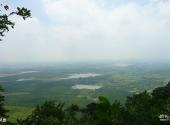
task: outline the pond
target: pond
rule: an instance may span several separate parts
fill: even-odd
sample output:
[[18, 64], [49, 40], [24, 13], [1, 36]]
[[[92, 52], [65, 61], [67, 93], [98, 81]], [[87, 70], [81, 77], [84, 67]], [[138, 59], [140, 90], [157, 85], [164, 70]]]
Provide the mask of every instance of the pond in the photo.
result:
[[96, 85], [76, 85], [72, 86], [72, 89], [83, 89], [94, 90], [102, 88], [102, 86]]
[[72, 79], [85, 78], [94, 77], [101, 76], [101, 74], [91, 73], [80, 73], [78, 74], [71, 74], [67, 77], [63, 78], [60, 79]]

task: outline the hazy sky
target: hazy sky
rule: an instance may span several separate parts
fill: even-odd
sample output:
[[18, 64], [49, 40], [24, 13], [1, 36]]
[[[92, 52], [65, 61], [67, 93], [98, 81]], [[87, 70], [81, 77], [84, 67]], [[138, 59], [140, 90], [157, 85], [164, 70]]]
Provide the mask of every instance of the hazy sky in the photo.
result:
[[13, 6], [22, 5], [20, 6], [25, 6], [32, 10], [32, 18], [25, 21], [23, 21], [19, 18], [14, 19], [17, 21], [15, 29], [10, 31], [0, 44], [0, 62], [17, 62], [58, 61], [74, 61], [117, 60], [170, 60], [170, 0], [16, 0], [12, 2], [14, 0], [5, 0]]

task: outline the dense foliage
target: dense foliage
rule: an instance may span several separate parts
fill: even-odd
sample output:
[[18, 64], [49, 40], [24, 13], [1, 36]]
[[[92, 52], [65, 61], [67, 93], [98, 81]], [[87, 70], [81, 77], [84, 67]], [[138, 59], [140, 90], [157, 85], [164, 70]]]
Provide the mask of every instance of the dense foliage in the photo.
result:
[[[126, 103], [123, 105], [116, 101], [114, 103], [110, 103], [109, 100], [104, 97], [100, 97], [99, 96], [98, 101], [91, 103], [87, 105], [83, 108], [81, 108], [77, 105], [72, 105], [68, 107], [64, 106], [65, 105], [61, 103], [57, 103], [53, 101], [49, 101], [39, 106], [37, 106], [30, 116], [23, 120], [17, 120], [17, 123], [13, 125], [166, 125], [170, 124], [169, 118], [164, 118], [167, 120], [165, 121], [161, 121], [159, 117], [160, 115], [164, 115], [169, 116], [170, 114], [170, 92], [169, 94], [170, 88], [170, 83], [169, 83], [164, 87], [160, 87], [155, 89], [151, 94], [145, 91], [145, 92], [131, 96], [132, 97], [127, 97]], [[7, 123], [7, 125], [10, 124], [11, 123]]]
[[4, 91], [0, 85], [0, 118], [3, 117], [8, 117], [6, 115], [7, 111], [4, 107], [4, 100], [3, 91]]

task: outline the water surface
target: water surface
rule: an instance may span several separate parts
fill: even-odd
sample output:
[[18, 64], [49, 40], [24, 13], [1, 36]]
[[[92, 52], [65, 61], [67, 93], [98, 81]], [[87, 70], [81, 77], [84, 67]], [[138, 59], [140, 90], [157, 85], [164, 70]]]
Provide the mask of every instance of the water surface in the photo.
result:
[[61, 78], [61, 80], [64, 79], [72, 79], [85, 78], [94, 77], [101, 76], [101, 74], [91, 73], [80, 73], [78, 74], [71, 74], [67, 77], [63, 78]]
[[102, 86], [94, 85], [76, 85], [72, 86], [72, 89], [83, 89], [94, 90], [102, 88]]

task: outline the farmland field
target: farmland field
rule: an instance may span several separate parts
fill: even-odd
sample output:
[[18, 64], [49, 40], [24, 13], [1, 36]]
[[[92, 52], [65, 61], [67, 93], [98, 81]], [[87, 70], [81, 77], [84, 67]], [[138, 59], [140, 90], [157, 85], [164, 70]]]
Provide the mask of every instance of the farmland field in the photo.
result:
[[62, 64], [54, 65], [56, 64], [42, 65], [28, 65], [4, 66], [0, 68], [0, 85], [2, 85], [5, 90], [5, 101], [8, 109], [13, 109], [10, 113], [11, 119], [14, 120], [13, 116], [16, 116], [25, 110], [25, 115], [22, 116], [28, 115], [32, 111], [32, 107], [43, 102], [47, 100], [53, 100], [63, 102], [67, 105], [73, 103], [78, 104], [82, 106], [92, 101], [96, 101], [98, 96], [104, 96], [108, 97], [111, 101], [118, 100], [124, 102], [127, 96], [144, 91], [145, 90], [151, 92], [154, 88], [165, 85], [170, 79], [170, 65], [161, 63], [159, 64], [137, 63], [124, 64], [124, 63], [95, 63], [91, 64]]

